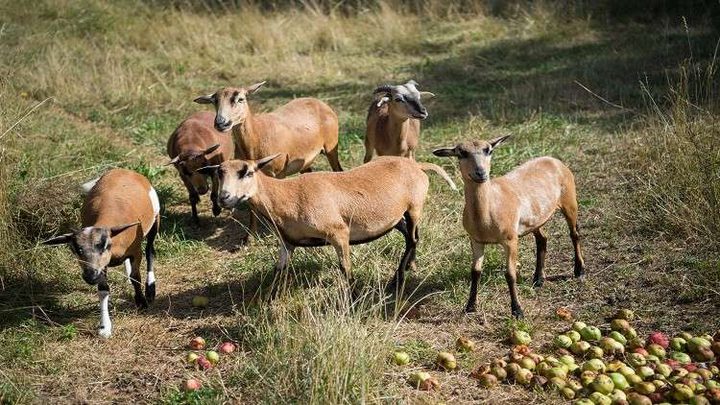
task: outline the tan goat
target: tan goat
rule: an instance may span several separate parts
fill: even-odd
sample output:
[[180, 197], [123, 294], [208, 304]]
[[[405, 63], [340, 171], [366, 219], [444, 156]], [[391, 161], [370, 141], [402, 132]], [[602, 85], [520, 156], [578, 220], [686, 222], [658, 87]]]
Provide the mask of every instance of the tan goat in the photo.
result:
[[[167, 152], [171, 160], [168, 164], [173, 164], [188, 192], [191, 206], [193, 221], [198, 222], [197, 203], [201, 200], [199, 196], [207, 193], [209, 188], [206, 176], [196, 172], [200, 168], [210, 165], [216, 165], [233, 158], [235, 146], [232, 139], [214, 128], [214, 122], [215, 114], [208, 112], [201, 112], [192, 115], [186, 119], [177, 127], [168, 140]], [[216, 217], [222, 210], [217, 203], [218, 183], [216, 178], [212, 178], [212, 189], [211, 193], [212, 211]]]
[[226, 132], [232, 129], [236, 144], [235, 157], [241, 159], [256, 159], [278, 153], [279, 157], [262, 169], [265, 173], [274, 177], [282, 178], [295, 173], [309, 171], [314, 160], [320, 153], [324, 153], [334, 171], [342, 171], [338, 156], [338, 118], [334, 111], [325, 103], [315, 98], [301, 98], [295, 99], [269, 113], [253, 115], [247, 102], [247, 97], [257, 91], [265, 82], [261, 82], [247, 87], [229, 87], [221, 89], [213, 94], [196, 98], [195, 102], [201, 104], [214, 104], [216, 111], [214, 124], [217, 131]]
[[200, 169], [206, 173], [217, 172], [220, 182], [219, 204], [227, 209], [247, 200], [253, 209], [275, 225], [280, 237], [280, 256], [275, 268], [276, 277], [285, 270], [295, 248], [329, 245], [334, 246], [340, 261], [340, 266], [348, 281], [352, 282], [350, 255], [350, 245], [366, 243], [383, 236], [396, 227], [405, 237], [406, 248], [394, 278], [395, 286], [402, 286], [405, 268], [414, 263], [416, 247], [419, 239], [418, 226], [429, 184], [428, 177], [422, 170], [432, 170], [438, 173], [455, 189], [453, 182], [441, 167], [428, 163], [419, 163], [405, 158], [384, 157], [345, 172], [324, 172], [310, 173], [287, 179], [275, 179], [264, 174], [261, 169], [277, 158], [278, 154], [254, 161], [232, 160], [223, 163], [218, 167]]
[[476, 309], [477, 284], [481, 274], [485, 244], [501, 244], [505, 250], [507, 262], [506, 279], [510, 291], [512, 315], [521, 319], [523, 313], [517, 297], [516, 277], [516, 266], [518, 254], [518, 238], [532, 232], [535, 238], [537, 251], [534, 285], [538, 287], [545, 281], [544, 266], [547, 239], [541, 228], [552, 216], [557, 209], [561, 210], [568, 224], [574, 249], [574, 276], [581, 277], [584, 273], [584, 263], [580, 247], [577, 218], [578, 208], [573, 172], [559, 160], [549, 157], [540, 157], [527, 162], [501, 177], [490, 180], [491, 155], [494, 149], [510, 136], [504, 136], [488, 141], [472, 141], [459, 144], [452, 148], [437, 149], [433, 153], [437, 156], [458, 158], [464, 184], [465, 204], [463, 215], [463, 225], [470, 237], [473, 254], [470, 295], [465, 311], [473, 313]]
[[[114, 169], [101, 176], [88, 192], [81, 210], [82, 229], [42, 242], [47, 245], [69, 244], [80, 264], [83, 279], [90, 285], [97, 285], [100, 304], [100, 326], [97, 333], [105, 338], [111, 337], [112, 327], [108, 309], [110, 289], [107, 280], [107, 267], [118, 266], [124, 262], [131, 265], [130, 277], [134, 288], [136, 305], [141, 308], [147, 307], [155, 298], [155, 280], [153, 267], [154, 243], [159, 227], [159, 215], [160, 207], [157, 193], [145, 177], [133, 171], [124, 169]], [[147, 277], [144, 296], [141, 285], [140, 266], [142, 258], [141, 243], [147, 238], [145, 253], [147, 264]]]
[[421, 104], [421, 97], [434, 97], [433, 93], [417, 90], [418, 83], [410, 79], [405, 85], [383, 85], [376, 88], [373, 93], [376, 97], [369, 107], [368, 111], [365, 141], [365, 155], [364, 162], [370, 161], [374, 153], [380, 156], [400, 156], [414, 159], [414, 152], [418, 145], [420, 129], [420, 121], [426, 119], [428, 115], [426, 108]]

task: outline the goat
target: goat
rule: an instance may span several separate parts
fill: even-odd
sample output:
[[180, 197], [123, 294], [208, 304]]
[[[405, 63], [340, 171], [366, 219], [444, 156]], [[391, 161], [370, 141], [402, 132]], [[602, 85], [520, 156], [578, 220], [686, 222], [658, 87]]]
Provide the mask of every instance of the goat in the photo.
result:
[[376, 97], [368, 108], [366, 135], [365, 140], [365, 152], [364, 163], [370, 161], [374, 153], [380, 156], [386, 155], [408, 157], [414, 160], [414, 152], [418, 145], [420, 129], [420, 121], [429, 117], [426, 109], [421, 102], [421, 97], [434, 97], [433, 93], [417, 90], [418, 83], [410, 79], [405, 85], [382, 85], [376, 88], [373, 93]]
[[[183, 183], [188, 191], [193, 221], [198, 222], [197, 206], [201, 196], [208, 192], [207, 176], [197, 173], [196, 170], [205, 166], [219, 164], [226, 160], [233, 158], [235, 146], [231, 138], [222, 134], [214, 128], [214, 114], [207, 112], [201, 112], [192, 115], [183, 121], [170, 136], [167, 145], [167, 153], [171, 159], [168, 164], [172, 164], [177, 170]], [[220, 215], [221, 209], [217, 203], [218, 184], [217, 179], [212, 178], [212, 189], [210, 197], [212, 204], [212, 211], [214, 216]]]
[[[134, 288], [136, 305], [140, 308], [146, 308], [155, 298], [156, 287], [153, 267], [154, 249], [154, 241], [159, 229], [159, 215], [160, 207], [157, 193], [145, 177], [133, 171], [124, 169], [113, 169], [106, 173], [96, 181], [86, 196], [81, 211], [81, 229], [44, 241], [44, 245], [56, 245], [69, 244], [72, 250], [77, 257], [82, 271], [82, 277], [86, 283], [97, 286], [100, 305], [100, 325], [98, 332], [101, 337], [109, 338], [113, 330], [108, 310], [110, 290], [107, 281], [107, 266], [117, 266], [124, 262], [131, 267], [130, 278]], [[147, 277], [144, 296], [141, 285], [140, 266], [142, 258], [141, 245], [144, 237], [147, 241], [145, 251], [147, 266]]]
[[523, 318], [523, 312], [517, 297], [516, 277], [516, 265], [518, 254], [518, 238], [532, 232], [536, 242], [536, 265], [533, 284], [539, 288], [545, 280], [544, 267], [547, 239], [541, 228], [559, 208], [568, 224], [574, 249], [574, 275], [581, 278], [584, 274], [584, 266], [579, 239], [578, 226], [578, 208], [574, 176], [570, 169], [557, 159], [550, 157], [533, 158], [500, 178], [490, 179], [491, 156], [494, 149], [507, 139], [509, 135], [493, 139], [461, 143], [452, 148], [441, 148], [432, 152], [437, 156], [458, 158], [464, 184], [465, 204], [463, 215], [463, 225], [470, 237], [473, 256], [470, 294], [465, 311], [473, 313], [476, 309], [477, 283], [482, 271], [485, 244], [501, 244], [505, 251], [507, 263], [506, 278], [510, 293], [512, 315], [517, 318]]
[[224, 133], [232, 130], [236, 146], [235, 158], [252, 160], [278, 153], [279, 157], [263, 169], [266, 174], [279, 178], [283, 178], [294, 173], [310, 171], [314, 160], [320, 152], [325, 154], [333, 171], [342, 171], [338, 155], [338, 119], [336, 114], [326, 103], [314, 98], [297, 98], [269, 113], [253, 114], [247, 102], [247, 97], [257, 91], [265, 82], [260, 82], [247, 87], [227, 87], [219, 90], [213, 94], [197, 97], [194, 101], [200, 104], [213, 104], [216, 110], [214, 125], [217, 130]]
[[405, 251], [396, 272], [391, 286], [403, 286], [405, 268], [414, 265], [416, 248], [419, 238], [418, 226], [429, 184], [428, 178], [423, 170], [433, 170], [440, 175], [455, 189], [455, 185], [444, 170], [436, 165], [428, 163], [418, 163], [409, 159], [396, 157], [384, 157], [345, 172], [322, 172], [310, 173], [287, 179], [275, 179], [263, 173], [262, 169], [278, 158], [277, 154], [257, 160], [233, 160], [201, 169], [205, 174], [216, 173], [220, 180], [219, 204], [229, 209], [239, 203], [247, 201], [255, 211], [274, 223], [279, 232], [280, 242], [279, 260], [275, 266], [276, 279], [287, 267], [295, 248], [333, 245], [340, 260], [340, 267], [348, 282], [352, 284], [350, 256], [350, 245], [367, 243], [383, 236], [395, 228], [405, 236]]

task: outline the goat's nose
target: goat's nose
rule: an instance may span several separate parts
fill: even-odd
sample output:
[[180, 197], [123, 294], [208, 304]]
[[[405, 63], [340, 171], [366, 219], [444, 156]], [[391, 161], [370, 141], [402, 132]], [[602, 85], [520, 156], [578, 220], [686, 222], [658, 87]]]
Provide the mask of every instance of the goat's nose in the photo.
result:
[[229, 199], [230, 197], [230, 193], [226, 191], [221, 191], [220, 195], [219, 196], [220, 200], [222, 200], [224, 201]]
[[226, 121], [224, 117], [218, 115], [218, 116], [215, 117], [215, 126], [219, 127], [223, 127], [226, 125]]

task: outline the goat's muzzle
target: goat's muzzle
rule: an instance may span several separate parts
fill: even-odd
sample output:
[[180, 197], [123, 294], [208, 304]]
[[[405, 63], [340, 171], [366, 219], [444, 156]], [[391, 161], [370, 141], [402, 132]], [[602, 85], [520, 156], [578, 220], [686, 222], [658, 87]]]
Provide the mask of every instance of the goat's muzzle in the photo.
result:
[[483, 183], [489, 180], [489, 177], [487, 173], [483, 171], [477, 171], [469, 173], [469, 177], [476, 183]]
[[83, 270], [82, 277], [85, 282], [90, 285], [94, 285], [98, 284], [101, 278], [102, 272], [98, 271], [94, 269], [83, 268]]

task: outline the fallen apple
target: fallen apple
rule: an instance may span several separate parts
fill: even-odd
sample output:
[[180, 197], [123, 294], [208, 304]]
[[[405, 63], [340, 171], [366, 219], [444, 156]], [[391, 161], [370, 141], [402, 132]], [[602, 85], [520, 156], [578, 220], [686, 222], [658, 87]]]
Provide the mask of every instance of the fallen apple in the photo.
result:
[[573, 353], [579, 356], [583, 355], [589, 350], [591, 346], [588, 342], [584, 341], [580, 341], [576, 342], [571, 345], [570, 350]]
[[570, 321], [572, 320], [572, 314], [570, 310], [564, 307], [561, 307], [556, 310], [556, 314], [559, 318], [563, 320]]
[[206, 344], [205, 340], [201, 337], [194, 337], [189, 343], [189, 347], [193, 350], [202, 350], [204, 349]]
[[202, 383], [198, 380], [193, 378], [185, 380], [182, 387], [184, 391], [189, 392], [196, 391], [202, 388]]
[[493, 365], [491, 368], [490, 373], [494, 375], [499, 381], [503, 381], [507, 378], [507, 374], [506, 370], [498, 365]]
[[611, 399], [613, 404], [622, 404], [627, 403], [627, 397], [624, 391], [623, 391], [619, 389], [615, 389], [609, 396]]
[[568, 400], [574, 399], [576, 395], [575, 391], [571, 388], [567, 387], [565, 387], [561, 389], [560, 392], [563, 397], [564, 398]]
[[471, 352], [475, 350], [475, 342], [465, 337], [459, 337], [456, 341], [456, 349], [462, 352]]
[[208, 361], [214, 365], [217, 365], [220, 359], [219, 355], [216, 351], [210, 350], [205, 353], [205, 357]]
[[522, 368], [520, 368], [515, 376], [515, 381], [520, 384], [523, 385], [529, 385], [533, 377], [533, 373], [529, 370]]
[[583, 339], [590, 342], [594, 342], [600, 340], [601, 336], [601, 332], [597, 327], [593, 326], [587, 326], [581, 330], [580, 333]]
[[410, 357], [408, 353], [401, 351], [397, 351], [399, 352], [394, 352], [393, 357], [393, 362], [397, 365], [401, 366], [406, 365], [410, 363]]
[[591, 359], [582, 364], [581, 369], [583, 371], [590, 371], [598, 373], [603, 373], [606, 371], [606, 367], [602, 360], [598, 359]]
[[627, 394], [627, 401], [628, 401], [630, 405], [652, 405], [652, 401], [647, 396], [634, 392], [630, 392], [632, 393]]
[[615, 385], [612, 379], [608, 375], [604, 374], [599, 374], [595, 379], [591, 385], [592, 389], [597, 392], [607, 395], [611, 393], [614, 389]]
[[670, 344], [670, 348], [675, 351], [681, 351], [683, 352], [687, 350], [687, 341], [684, 339], [680, 337], [675, 337], [671, 339]]
[[606, 395], [598, 391], [591, 393], [588, 398], [592, 401], [593, 404], [600, 405], [610, 405], [612, 404], [612, 400]]
[[621, 374], [617, 372], [613, 372], [615, 373], [610, 373], [609, 376], [611, 379], [616, 389], [623, 391], [627, 389], [630, 386], [626, 378]]
[[229, 354], [235, 351], [236, 350], [236, 346], [234, 343], [230, 342], [223, 342], [219, 347], [219, 351], [224, 354]]
[[193, 352], [189, 352], [186, 358], [186, 362], [192, 365], [194, 365], [196, 362], [199, 356], [199, 355]]
[[613, 319], [610, 324], [611, 330], [613, 331], [622, 332], [627, 330], [631, 328], [631, 326], [627, 320], [619, 318], [615, 319]]
[[579, 341], [583, 338], [582, 337], [578, 331], [574, 330], [571, 330], [565, 333], [565, 335], [569, 337], [572, 341], [574, 343]]
[[536, 365], [536, 363], [529, 357], [523, 357], [518, 363], [522, 368], [527, 369], [531, 371], [535, 369]]
[[213, 364], [206, 358], [203, 356], [199, 356], [197, 360], [197, 363], [202, 370], [209, 370], [213, 368]]
[[575, 321], [572, 325], [572, 329], [577, 332], [579, 332], [587, 326], [587, 324], [581, 321]]
[[613, 318], [617, 319], [621, 319], [628, 320], [628, 321], [633, 320], [634, 316], [634, 312], [632, 310], [626, 309], [619, 309], [615, 314]]
[[428, 391], [435, 391], [439, 389], [440, 388], [440, 384], [438, 380], [433, 377], [431, 377], [424, 380], [420, 383], [418, 388], [421, 390]]
[[565, 335], [559, 335], [554, 338], [553, 343], [557, 348], [561, 348], [568, 349], [573, 343], [573, 341], [569, 336]]
[[689, 355], [686, 353], [675, 351], [674, 351], [670, 353], [669, 358], [676, 361], [681, 364], [684, 365], [691, 363], [691, 359]]
[[557, 377], [553, 377], [548, 380], [547, 387], [552, 390], [558, 391], [562, 390], [567, 384], [566, 380], [562, 378]]
[[192, 299], [192, 306], [196, 308], [206, 308], [209, 302], [209, 301], [208, 297], [204, 296], [194, 296]]
[[647, 341], [648, 345], [653, 344], [660, 345], [663, 349], [667, 349], [669, 345], [669, 340], [667, 336], [661, 332], [656, 331], [651, 333], [648, 337]]
[[458, 366], [455, 357], [451, 353], [447, 352], [439, 352], [436, 360], [436, 364], [441, 368], [448, 371], [454, 370]]
[[430, 378], [431, 378], [431, 376], [428, 372], [420, 371], [415, 371], [417, 372], [413, 372], [409, 375], [408, 380], [409, 384], [416, 388], [419, 388], [419, 385], [424, 381]]
[[622, 344], [623, 345], [627, 344], [627, 338], [621, 333], [617, 331], [611, 331], [608, 335], [608, 337]]
[[498, 384], [498, 380], [496, 376], [492, 374], [488, 373], [480, 376], [478, 380], [480, 385], [486, 388], [490, 388], [497, 385]]
[[530, 344], [532, 340], [530, 336], [527, 332], [519, 330], [514, 330], [511, 334], [511, 340], [513, 344], [520, 345], [526, 345]]
[[587, 351], [586, 356], [593, 359], [602, 359], [604, 355], [604, 353], [603, 349], [597, 346], [591, 346], [589, 350]]

